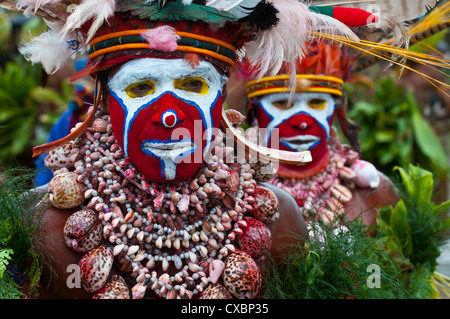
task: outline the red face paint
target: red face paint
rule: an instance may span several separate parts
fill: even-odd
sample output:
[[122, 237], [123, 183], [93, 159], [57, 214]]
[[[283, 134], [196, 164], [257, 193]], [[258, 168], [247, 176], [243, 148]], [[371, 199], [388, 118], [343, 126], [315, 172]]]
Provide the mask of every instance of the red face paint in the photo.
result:
[[[254, 104], [254, 113], [260, 129], [266, 129], [266, 142], [270, 148], [278, 146], [279, 150], [292, 151], [310, 151], [313, 161], [302, 166], [284, 165], [280, 164], [277, 174], [290, 177], [302, 177], [309, 176], [319, 171], [327, 164], [329, 157], [327, 145], [328, 134], [333, 120], [334, 112], [334, 101], [329, 95], [307, 94], [301, 94], [297, 93], [293, 100], [292, 106], [280, 109], [280, 101], [286, 100], [286, 96], [282, 94], [274, 94], [263, 97], [259, 102]], [[313, 108], [318, 102], [319, 100], [320, 108]], [[273, 141], [272, 138], [278, 138], [278, 141]]]
[[[200, 108], [193, 103], [180, 99], [171, 92], [167, 92], [148, 105], [141, 108], [137, 113], [131, 123], [128, 133], [127, 153], [134, 166], [149, 180], [161, 183], [172, 183], [189, 180], [203, 163], [203, 153], [207, 143], [205, 127]], [[109, 101], [111, 118], [114, 134], [120, 146], [124, 148], [123, 140], [126, 115], [120, 102], [111, 94]], [[215, 129], [219, 127], [222, 107], [222, 97], [218, 96], [212, 108], [211, 114]]]

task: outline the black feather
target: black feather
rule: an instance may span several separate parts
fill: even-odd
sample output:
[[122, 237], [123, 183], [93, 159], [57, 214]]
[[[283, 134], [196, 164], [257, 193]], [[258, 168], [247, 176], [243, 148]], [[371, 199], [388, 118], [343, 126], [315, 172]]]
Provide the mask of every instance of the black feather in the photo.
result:
[[279, 19], [277, 16], [278, 10], [274, 7], [272, 3], [269, 3], [264, 0], [259, 3], [254, 9], [251, 14], [244, 18], [240, 19], [240, 21], [245, 22], [251, 27], [255, 27], [257, 31], [265, 31], [277, 25]]

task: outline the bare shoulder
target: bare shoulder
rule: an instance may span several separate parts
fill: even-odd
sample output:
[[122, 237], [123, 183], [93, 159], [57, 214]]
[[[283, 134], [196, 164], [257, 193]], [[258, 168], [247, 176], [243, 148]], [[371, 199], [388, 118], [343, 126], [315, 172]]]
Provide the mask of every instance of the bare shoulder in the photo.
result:
[[353, 198], [346, 206], [347, 215], [352, 219], [359, 217], [361, 217], [365, 223], [371, 225], [376, 223], [377, 214], [377, 210], [383, 206], [394, 205], [398, 202], [399, 198], [394, 185], [388, 177], [379, 171], [380, 183], [377, 188], [356, 188], [353, 192]]
[[289, 245], [297, 245], [305, 239], [307, 238], [308, 234], [305, 221], [301, 212], [294, 198], [285, 191], [272, 185], [265, 183], [264, 185], [272, 190], [278, 198], [279, 206], [279, 218], [274, 222], [268, 225], [272, 234], [272, 247], [271, 252], [274, 257], [278, 257], [289, 252]]

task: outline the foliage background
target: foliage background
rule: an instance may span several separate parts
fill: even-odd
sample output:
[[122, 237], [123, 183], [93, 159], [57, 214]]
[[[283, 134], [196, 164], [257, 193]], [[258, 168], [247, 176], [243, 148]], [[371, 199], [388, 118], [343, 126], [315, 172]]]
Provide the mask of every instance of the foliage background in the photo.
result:
[[31, 157], [33, 146], [44, 143], [47, 139], [49, 130], [59, 117], [66, 110], [74, 88], [66, 79], [70, 71], [69, 67], [51, 76], [46, 87], [41, 87], [41, 78], [42, 74], [40, 65], [33, 65], [26, 61], [18, 51], [17, 46], [23, 41], [29, 41], [31, 37], [39, 35], [46, 27], [42, 19], [36, 17], [28, 19], [24, 18], [22, 14], [0, 11], [0, 167], [14, 167], [23, 166], [31, 168], [35, 166]]

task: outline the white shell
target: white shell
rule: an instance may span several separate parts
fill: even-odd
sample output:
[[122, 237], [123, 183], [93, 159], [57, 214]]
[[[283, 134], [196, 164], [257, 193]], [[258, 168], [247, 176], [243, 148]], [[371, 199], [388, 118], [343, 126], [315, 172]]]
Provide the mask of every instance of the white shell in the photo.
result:
[[357, 186], [364, 188], [375, 188], [379, 186], [380, 182], [380, 177], [377, 170], [374, 165], [366, 161], [362, 160], [358, 160], [353, 164], [351, 168], [355, 171], [356, 175], [355, 182]]

